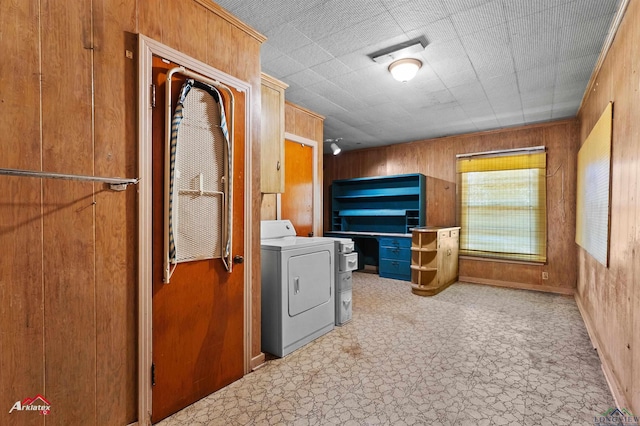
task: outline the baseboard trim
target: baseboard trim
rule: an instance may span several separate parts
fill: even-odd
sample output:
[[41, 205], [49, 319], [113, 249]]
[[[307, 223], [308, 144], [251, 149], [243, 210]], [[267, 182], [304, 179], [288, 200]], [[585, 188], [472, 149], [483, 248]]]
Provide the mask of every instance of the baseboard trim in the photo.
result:
[[539, 291], [564, 295], [573, 296], [576, 291], [572, 288], [564, 288], [549, 286], [543, 286], [530, 284], [505, 281], [481, 278], [474, 277], [460, 276], [458, 280], [459, 282], [463, 282], [509, 288], [515, 289]]
[[601, 365], [602, 370], [617, 407], [621, 409], [623, 408], [632, 409], [616, 377], [607, 360], [599, 349], [602, 346], [601, 341], [594, 327], [590, 316], [585, 308], [579, 295], [577, 293], [573, 295], [584, 323], [593, 347], [597, 352]]
[[260, 354], [256, 356], [251, 359], [250, 367], [252, 371], [264, 365], [265, 359], [265, 354], [261, 352]]

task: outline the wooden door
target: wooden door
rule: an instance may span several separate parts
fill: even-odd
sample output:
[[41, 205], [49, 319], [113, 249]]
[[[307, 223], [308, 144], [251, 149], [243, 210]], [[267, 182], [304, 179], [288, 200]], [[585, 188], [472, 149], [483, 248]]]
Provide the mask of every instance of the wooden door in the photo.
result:
[[293, 224], [298, 236], [313, 236], [313, 196], [314, 192], [313, 181], [313, 166], [314, 162], [313, 153], [313, 148], [309, 145], [298, 143], [285, 139], [285, 191], [281, 196], [281, 215], [282, 219], [289, 219]]
[[[153, 354], [152, 422], [156, 422], [242, 377], [244, 370], [243, 324], [244, 318], [244, 272], [242, 264], [234, 264], [232, 273], [228, 272], [220, 259], [214, 259], [182, 263], [178, 265], [168, 284], [163, 284], [164, 234], [164, 218], [163, 209], [164, 187], [165, 79], [167, 70], [178, 65], [166, 63], [154, 56], [153, 67], [153, 80], [156, 86], [156, 106], [153, 111], [153, 308], [152, 348]], [[233, 243], [232, 254], [243, 255], [244, 227], [244, 179], [243, 166], [245, 130], [242, 125], [246, 99], [237, 94], [235, 102], [235, 131], [233, 193], [234, 210], [233, 215]], [[184, 80], [179, 75], [175, 75], [172, 84], [173, 99], [175, 100]], [[228, 109], [228, 100], [224, 101]]]

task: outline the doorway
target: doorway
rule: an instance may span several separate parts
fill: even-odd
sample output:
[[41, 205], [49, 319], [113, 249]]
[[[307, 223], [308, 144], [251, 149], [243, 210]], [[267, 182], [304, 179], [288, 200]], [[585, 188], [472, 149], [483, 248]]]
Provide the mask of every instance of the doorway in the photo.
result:
[[[240, 263], [234, 264], [229, 272], [219, 258], [179, 263], [167, 285], [163, 281], [164, 208], [164, 81], [168, 69], [180, 65], [192, 72], [223, 83], [233, 91], [235, 100], [234, 141], [233, 210], [230, 215], [233, 221], [231, 256], [250, 263], [251, 207], [251, 179], [245, 179], [251, 172], [249, 130], [250, 104], [250, 85], [146, 37], [140, 36], [139, 44], [140, 154], [139, 164], [141, 183], [139, 198], [139, 406], [139, 424], [144, 425], [156, 422], [240, 378], [249, 371], [250, 352], [251, 270]], [[153, 108], [150, 93], [155, 95], [157, 107]], [[181, 83], [178, 78], [172, 88], [180, 89]], [[229, 108], [229, 99], [223, 99], [225, 108]]]
[[321, 199], [318, 175], [318, 147], [315, 141], [285, 132], [285, 192], [277, 196], [277, 218], [282, 219], [289, 219], [295, 227], [298, 236], [320, 236], [321, 230], [320, 217]]

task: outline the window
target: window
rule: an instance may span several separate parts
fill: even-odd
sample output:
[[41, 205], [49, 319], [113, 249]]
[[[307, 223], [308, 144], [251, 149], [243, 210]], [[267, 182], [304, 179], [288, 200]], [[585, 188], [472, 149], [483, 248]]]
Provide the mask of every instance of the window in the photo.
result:
[[546, 243], [547, 239], [546, 212], [546, 153], [544, 147], [515, 150], [457, 155], [457, 161], [459, 222], [461, 227], [460, 254], [466, 255], [546, 263]]

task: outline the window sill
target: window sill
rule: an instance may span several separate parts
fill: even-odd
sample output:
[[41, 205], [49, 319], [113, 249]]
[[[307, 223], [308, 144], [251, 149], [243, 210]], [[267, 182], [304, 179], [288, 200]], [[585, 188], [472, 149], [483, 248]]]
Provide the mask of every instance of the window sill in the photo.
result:
[[544, 266], [548, 263], [544, 262], [539, 262], [527, 261], [508, 259], [475, 256], [465, 255], [460, 255], [458, 259], [465, 260], [480, 261], [487, 262], [500, 263], [515, 264], [535, 266]]

